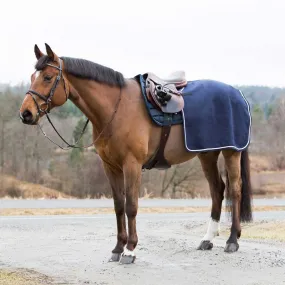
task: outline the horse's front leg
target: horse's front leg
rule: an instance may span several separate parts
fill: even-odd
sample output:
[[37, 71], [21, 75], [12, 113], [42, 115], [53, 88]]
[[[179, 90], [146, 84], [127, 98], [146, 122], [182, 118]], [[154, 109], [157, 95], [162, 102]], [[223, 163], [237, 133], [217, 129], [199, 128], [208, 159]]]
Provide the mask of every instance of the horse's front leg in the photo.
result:
[[126, 213], [128, 220], [128, 238], [127, 245], [124, 251], [120, 260], [120, 263], [125, 264], [133, 263], [135, 259], [135, 255], [134, 251], [138, 241], [138, 238], [136, 228], [136, 217], [138, 209], [138, 204], [139, 190], [141, 182], [141, 173], [142, 165], [138, 163], [135, 158], [129, 158], [126, 162], [123, 168], [124, 174], [124, 179], [126, 194]]
[[124, 176], [122, 171], [117, 170], [110, 168], [110, 166], [104, 163], [104, 169], [112, 189], [114, 204], [117, 222], [117, 243], [115, 247], [112, 251], [112, 255], [110, 261], [119, 261], [124, 250], [124, 248], [127, 242], [126, 222], [125, 217], [125, 197], [124, 180]]

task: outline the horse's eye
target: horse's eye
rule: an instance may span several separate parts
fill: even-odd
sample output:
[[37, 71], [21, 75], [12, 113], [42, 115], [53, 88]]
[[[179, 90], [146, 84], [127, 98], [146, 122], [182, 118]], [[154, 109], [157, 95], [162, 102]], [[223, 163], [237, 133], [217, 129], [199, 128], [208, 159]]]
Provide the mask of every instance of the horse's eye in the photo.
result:
[[44, 81], [48, 81], [47, 82], [51, 81], [52, 77], [50, 76], [45, 76], [44, 79]]

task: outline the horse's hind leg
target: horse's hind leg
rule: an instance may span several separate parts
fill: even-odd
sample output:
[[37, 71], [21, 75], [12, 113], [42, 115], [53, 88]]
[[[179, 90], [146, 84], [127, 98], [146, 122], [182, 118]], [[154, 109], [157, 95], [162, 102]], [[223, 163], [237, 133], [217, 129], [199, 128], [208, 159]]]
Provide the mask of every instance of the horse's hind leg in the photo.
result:
[[202, 153], [198, 155], [206, 178], [209, 184], [210, 191], [212, 200], [212, 205], [211, 216], [208, 227], [207, 232], [203, 238], [198, 248], [200, 250], [210, 250], [213, 246], [212, 242], [215, 236], [219, 235], [219, 224], [221, 212], [222, 202], [224, 197], [224, 193], [225, 185], [219, 173], [217, 163], [218, 158], [220, 151], [215, 151], [213, 152]]
[[125, 218], [125, 202], [124, 177], [122, 171], [115, 171], [110, 168], [111, 167], [104, 163], [104, 169], [112, 189], [114, 204], [117, 222], [117, 243], [115, 247], [112, 251], [112, 256], [110, 261], [119, 261], [124, 250], [124, 246], [126, 245], [127, 241], [126, 223]]
[[227, 172], [228, 185], [228, 189], [231, 200], [232, 208], [232, 222], [231, 233], [229, 238], [226, 243], [225, 252], [234, 252], [238, 250], [239, 246], [237, 241], [241, 235], [240, 214], [241, 192], [242, 181], [241, 178], [241, 152], [234, 151], [230, 150], [224, 150], [223, 155], [225, 159], [225, 163]]

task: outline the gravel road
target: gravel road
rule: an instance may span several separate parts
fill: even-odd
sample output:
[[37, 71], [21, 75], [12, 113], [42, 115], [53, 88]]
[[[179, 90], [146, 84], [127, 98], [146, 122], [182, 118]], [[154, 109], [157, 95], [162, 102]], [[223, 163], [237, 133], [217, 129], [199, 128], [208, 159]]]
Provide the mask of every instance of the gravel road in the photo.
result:
[[[53, 278], [55, 284], [74, 284], [78, 285], [89, 284], [99, 285], [114, 284], [193, 284], [198, 285], [203, 284], [220, 285], [225, 284], [262, 285], [285, 284], [285, 250], [284, 243], [274, 241], [240, 240], [240, 251], [231, 255], [223, 252], [227, 236], [221, 236], [215, 239], [213, 251], [199, 251], [195, 249], [206, 230], [208, 213], [182, 214], [140, 214], [137, 221], [139, 238], [139, 243], [136, 250], [137, 258], [135, 264], [129, 265], [122, 265], [107, 262], [116, 239], [115, 224], [115, 216], [111, 214], [90, 216], [56, 216], [22, 217], [0, 217], [0, 268], [22, 268], [35, 271]], [[256, 220], [275, 219], [274, 214], [260, 212], [255, 215]], [[278, 212], [277, 214], [285, 219], [285, 212]], [[222, 224], [228, 226], [228, 222], [224, 217]]]

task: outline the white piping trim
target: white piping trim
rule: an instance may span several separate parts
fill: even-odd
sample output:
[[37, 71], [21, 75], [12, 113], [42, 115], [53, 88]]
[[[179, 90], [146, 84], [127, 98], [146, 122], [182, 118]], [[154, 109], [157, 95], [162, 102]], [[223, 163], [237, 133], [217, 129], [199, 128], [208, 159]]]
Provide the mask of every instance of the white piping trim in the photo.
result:
[[241, 90], [238, 90], [247, 104], [250, 121], [249, 126], [249, 131], [248, 140], [245, 146], [241, 148], [238, 148], [234, 146], [225, 146], [214, 148], [210, 148], [202, 149], [192, 150], [187, 147], [186, 133], [185, 126], [185, 121], [184, 110], [182, 110], [183, 120], [184, 138], [185, 146], [188, 151], [193, 152], [210, 151], [214, 150], [218, 150], [228, 148], [232, 148], [238, 151], [243, 150], [247, 148], [250, 142], [251, 134], [251, 125], [252, 121], [251, 117], [250, 108], [249, 104], [242, 92]]

